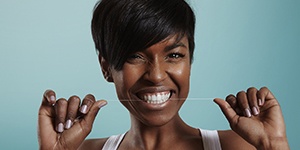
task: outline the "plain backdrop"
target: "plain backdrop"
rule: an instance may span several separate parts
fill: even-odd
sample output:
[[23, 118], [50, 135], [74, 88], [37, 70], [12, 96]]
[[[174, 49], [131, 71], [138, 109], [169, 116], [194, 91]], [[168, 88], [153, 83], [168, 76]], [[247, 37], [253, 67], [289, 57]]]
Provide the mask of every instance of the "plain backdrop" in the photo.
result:
[[[95, 122], [93, 130], [88, 138], [105, 137], [110, 135], [123, 133], [127, 131], [130, 125], [128, 112], [117, 100], [113, 84], [107, 82], [103, 79], [97, 59], [90, 31], [90, 22], [94, 5], [97, 0], [66, 0], [62, 1], [54, 0], [50, 1], [42, 0], [0, 0], [0, 99], [1, 103], [0, 112], [1, 116], [0, 123], [0, 149], [10, 150], [21, 149], [38, 149], [37, 132], [37, 115], [43, 92], [50, 87], [57, 92], [57, 97], [68, 97], [75, 94], [83, 97], [90, 92], [100, 99], [107, 99], [110, 103], [100, 111]], [[224, 98], [229, 94], [235, 94], [252, 86], [259, 88], [263, 86], [269, 87], [281, 104], [286, 123], [288, 137], [291, 149], [299, 149], [300, 120], [299, 99], [300, 71], [299, 67], [300, 63], [300, 1], [294, 0], [231, 0], [227, 1], [207, 0], [190, 0], [189, 2], [193, 8], [197, 17], [195, 58], [192, 68], [190, 95], [180, 112], [185, 121], [193, 126], [208, 129], [229, 129], [227, 121], [217, 106], [211, 101], [216, 97]]]

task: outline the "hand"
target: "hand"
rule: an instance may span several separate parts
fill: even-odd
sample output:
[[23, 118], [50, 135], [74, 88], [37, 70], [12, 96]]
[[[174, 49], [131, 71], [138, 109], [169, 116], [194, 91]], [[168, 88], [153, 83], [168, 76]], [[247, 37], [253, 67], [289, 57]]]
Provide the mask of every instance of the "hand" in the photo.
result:
[[101, 107], [107, 104], [107, 102], [103, 100], [99, 101], [96, 101], [94, 96], [89, 94], [83, 100], [80, 107], [80, 98], [76, 96], [71, 96], [68, 100], [61, 98], [56, 101], [56, 97], [55, 92], [51, 90], [48, 90], [44, 92], [42, 103], [39, 110], [38, 121], [38, 134], [40, 149], [53, 149], [57, 150], [68, 149], [77, 149], [81, 144], [86, 137], [90, 133], [95, 118], [98, 112]]
[[278, 102], [268, 88], [264, 87], [259, 90], [255, 88], [248, 88], [247, 92], [241, 91], [236, 96], [232, 95], [227, 96], [225, 101], [221, 99], [217, 98], [214, 100], [219, 106], [226, 117], [232, 129], [244, 139], [258, 149], [289, 149], [288, 143], [287, 141], [284, 121], [281, 109]]

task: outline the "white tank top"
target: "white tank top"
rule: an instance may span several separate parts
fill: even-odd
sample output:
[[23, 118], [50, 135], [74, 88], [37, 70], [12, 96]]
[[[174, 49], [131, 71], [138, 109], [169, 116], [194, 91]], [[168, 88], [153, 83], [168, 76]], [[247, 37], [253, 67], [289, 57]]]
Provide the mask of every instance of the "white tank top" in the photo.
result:
[[[202, 137], [203, 144], [204, 150], [221, 150], [221, 146], [217, 130], [205, 130], [199, 129], [201, 133]], [[124, 137], [125, 133], [123, 134], [110, 136], [104, 145], [102, 149], [103, 150], [117, 150], [117, 149], [119, 146]]]

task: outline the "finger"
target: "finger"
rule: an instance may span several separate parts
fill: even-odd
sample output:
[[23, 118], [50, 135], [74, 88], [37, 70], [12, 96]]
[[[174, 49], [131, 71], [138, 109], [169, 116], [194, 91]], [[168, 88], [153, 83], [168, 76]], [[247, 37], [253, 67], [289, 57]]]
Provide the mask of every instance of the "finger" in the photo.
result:
[[[45, 143], [45, 139], [54, 138], [56, 135], [56, 133], [54, 129], [54, 123], [55, 113], [53, 105], [54, 104], [56, 100], [55, 96], [55, 92], [51, 90], [46, 90], [43, 95], [42, 101], [41, 105], [39, 109], [38, 120], [38, 134], [39, 142], [41, 143]], [[53, 141], [47, 141], [46, 143], [50, 144], [48, 145], [54, 144]]]
[[235, 123], [236, 122], [237, 122], [238, 115], [237, 114], [235, 110], [225, 101], [219, 98], [215, 98], [217, 99], [214, 99], [214, 101], [217, 105], [218, 103], [218, 105], [225, 116], [230, 124], [231, 125]]
[[266, 87], [263, 87], [258, 91], [257, 96], [260, 102], [259, 101], [259, 106], [263, 106], [266, 100], [276, 99], [275, 98], [273, 94], [272, 94], [270, 90]]
[[87, 114], [87, 113], [91, 107], [95, 102], [96, 101], [94, 96], [92, 94], [88, 94], [88, 96], [87, 94], [83, 100], [82, 104], [79, 110], [82, 114]]
[[237, 103], [236, 99], [234, 95], [231, 94], [227, 96], [226, 99], [226, 100], [232, 108], [236, 108], [237, 107]]
[[67, 129], [71, 128], [72, 124], [73, 126], [74, 121], [77, 116], [78, 110], [80, 103], [80, 98], [77, 96], [71, 96], [68, 100], [67, 114], [66, 119], [65, 125], [65, 129]]
[[237, 101], [235, 96], [231, 94], [232, 95], [228, 95], [226, 98], [227, 103], [235, 110], [237, 114], [242, 115], [243, 115], [243, 114], [239, 107], [238, 106]]
[[42, 104], [43, 105], [45, 106], [54, 105], [56, 101], [56, 95], [54, 91], [52, 90], [46, 90], [43, 95], [43, 99]]
[[107, 104], [107, 101], [103, 100], [102, 100], [95, 102], [88, 113], [86, 115], [81, 122], [82, 124], [83, 127], [84, 125], [87, 129], [91, 129], [96, 116], [100, 108], [101, 108]]
[[257, 115], [259, 114], [259, 110], [257, 96], [257, 89], [253, 87], [252, 87], [248, 89], [247, 92], [247, 96], [250, 107], [253, 115]]
[[107, 104], [107, 102], [103, 100], [99, 101], [96, 101], [91, 107], [87, 114], [83, 116], [83, 118], [77, 122], [75, 122], [73, 126], [68, 130], [64, 131], [69, 134], [69, 132], [72, 136], [66, 139], [66, 142], [73, 141], [71, 142], [79, 145], [74, 145], [74, 147], [78, 147], [87, 136], [90, 132], [92, 128], [93, 123], [98, 112], [100, 108]]
[[243, 109], [244, 116], [246, 117], [250, 117], [252, 116], [251, 114], [251, 110], [250, 112], [248, 101], [247, 96], [245, 91], [240, 91], [239, 93], [238, 91], [237, 97], [237, 101], [239, 106], [242, 111]]
[[56, 116], [55, 121], [56, 131], [60, 133], [62, 133], [64, 130], [64, 125], [67, 112], [68, 103], [66, 99], [60, 98], [62, 99], [57, 100], [56, 104], [55, 105], [55, 110]]
[[[52, 117], [54, 113], [53, 106], [55, 103], [56, 99], [56, 95], [54, 91], [50, 90], [46, 90], [43, 95], [42, 101], [41, 105], [39, 109], [39, 116]], [[50, 119], [49, 121], [51, 121]]]
[[[46, 90], [43, 95], [42, 101], [41, 105], [39, 109], [39, 116], [38, 120], [39, 124], [39, 128], [45, 128], [51, 126], [52, 128], [53, 124], [53, 119], [55, 116], [55, 112], [53, 106], [56, 100], [55, 96], [55, 92], [51, 90]], [[42, 131], [41, 129], [38, 130]]]

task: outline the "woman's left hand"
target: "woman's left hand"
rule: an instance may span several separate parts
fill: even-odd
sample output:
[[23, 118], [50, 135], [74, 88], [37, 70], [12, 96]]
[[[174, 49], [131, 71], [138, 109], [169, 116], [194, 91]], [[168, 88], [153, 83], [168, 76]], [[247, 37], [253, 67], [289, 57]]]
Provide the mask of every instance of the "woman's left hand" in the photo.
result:
[[221, 99], [217, 98], [214, 100], [219, 106], [226, 117], [232, 129], [244, 139], [258, 149], [277, 149], [284, 150], [289, 149], [286, 134], [284, 121], [281, 109], [279, 104], [271, 92], [268, 88], [264, 87], [259, 90], [252, 87], [247, 90], [247, 92], [243, 91], [239, 92], [236, 96], [232, 95], [227, 96], [225, 101]]

